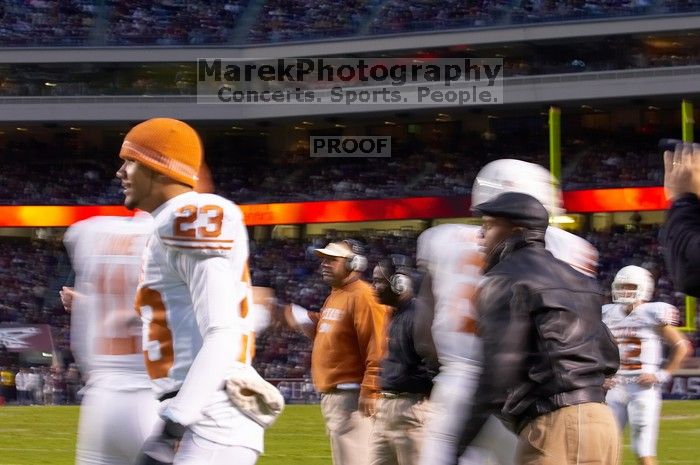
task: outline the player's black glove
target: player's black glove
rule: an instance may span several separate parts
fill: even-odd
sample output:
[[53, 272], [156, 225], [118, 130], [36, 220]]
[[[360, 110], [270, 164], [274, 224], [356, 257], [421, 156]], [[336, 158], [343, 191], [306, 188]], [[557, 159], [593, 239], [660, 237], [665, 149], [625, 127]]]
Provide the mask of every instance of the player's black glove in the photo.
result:
[[163, 430], [160, 434], [149, 437], [144, 443], [140, 451], [136, 465], [168, 465], [173, 463], [179, 442], [186, 431], [186, 427], [180, 424], [168, 419], [165, 423]]

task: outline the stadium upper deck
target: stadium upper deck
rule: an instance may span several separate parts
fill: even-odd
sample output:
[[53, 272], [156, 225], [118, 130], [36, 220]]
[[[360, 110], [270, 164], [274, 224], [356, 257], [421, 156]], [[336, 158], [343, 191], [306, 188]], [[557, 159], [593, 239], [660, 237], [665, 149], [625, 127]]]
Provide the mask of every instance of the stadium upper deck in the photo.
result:
[[[485, 57], [503, 58], [504, 78], [544, 75], [689, 66], [700, 65], [700, 30], [651, 35], [645, 34], [600, 36], [584, 40], [564, 39], [549, 41], [521, 42], [485, 45], [465, 45], [384, 52], [378, 55], [374, 53], [363, 53], [354, 55], [376, 63], [409, 56], [429, 64], [432, 60]], [[193, 61], [179, 61], [170, 63], [76, 63], [0, 64], [0, 96], [15, 97], [25, 96], [46, 97], [81, 96], [197, 95], [197, 64]]]
[[137, 120], [165, 114], [189, 120], [262, 120], [301, 115], [322, 116], [410, 111], [446, 106], [398, 104], [380, 105], [195, 105], [195, 59], [203, 57], [242, 59], [281, 57], [428, 57], [501, 57], [504, 61], [504, 103], [518, 105], [642, 97], [648, 95], [683, 97], [696, 93], [700, 59], [698, 49], [700, 2], [660, 0], [626, 2], [590, 1], [539, 2], [504, 0], [472, 2], [441, 2], [393, 0], [314, 1], [308, 0], [153, 1], [39, 0], [24, 1], [12, 0], [0, 6], [0, 101], [6, 110], [0, 117], [4, 121], [114, 121]]

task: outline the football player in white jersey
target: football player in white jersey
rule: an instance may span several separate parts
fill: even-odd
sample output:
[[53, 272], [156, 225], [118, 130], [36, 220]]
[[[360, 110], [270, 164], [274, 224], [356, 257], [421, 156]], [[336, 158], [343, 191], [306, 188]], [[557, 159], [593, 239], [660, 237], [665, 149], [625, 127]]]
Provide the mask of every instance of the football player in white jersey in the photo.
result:
[[168, 118], [155, 118], [136, 125], [126, 136], [119, 155], [125, 161], [117, 173], [124, 189], [126, 208], [138, 208], [152, 214], [154, 221], [154, 233], [149, 237], [144, 254], [142, 272], [135, 305], [142, 318], [146, 367], [161, 405], [160, 415], [166, 425], [145, 442], [138, 464], [215, 465], [250, 465], [255, 463], [263, 448], [263, 427], [261, 422], [232, 403], [224, 388], [225, 381], [249, 366], [254, 344], [250, 335], [251, 325], [248, 309], [252, 297], [248, 267], [248, 238], [241, 211], [235, 204], [217, 195], [197, 193], [193, 190], [202, 159], [202, 144], [195, 130], [181, 121]]
[[[417, 261], [427, 269], [431, 278], [434, 315], [432, 329], [440, 367], [431, 395], [434, 410], [426, 426], [426, 438], [421, 454], [421, 465], [453, 464], [463, 426], [469, 420], [472, 400], [481, 371], [481, 342], [476, 335], [476, 320], [472, 299], [482, 275], [481, 270], [483, 258], [478, 244], [481, 227], [474, 225], [446, 224], [425, 230], [418, 238]], [[556, 181], [547, 170], [538, 165], [514, 159], [500, 159], [485, 165], [477, 175], [472, 190], [472, 207], [485, 202], [504, 192], [524, 192], [536, 198], [548, 209], [551, 217], [562, 214], [562, 197]], [[513, 464], [517, 437], [491, 416], [461, 459], [461, 465]], [[588, 276], [595, 277], [599, 254], [590, 243], [579, 237], [557, 228], [549, 227], [546, 234], [546, 247], [556, 257]]]
[[160, 420], [157, 411], [158, 404], [152, 392], [150, 381], [146, 373], [142, 351], [141, 322], [133, 307], [140, 269], [141, 256], [153, 226], [150, 216], [143, 214], [133, 218], [113, 217], [96, 217], [74, 224], [65, 233], [64, 242], [72, 261], [76, 276], [74, 289], [63, 288], [62, 297], [67, 309], [71, 311], [71, 349], [86, 379], [81, 405], [76, 454], [76, 465], [132, 465], [136, 461], [141, 446]]
[[[674, 306], [660, 302], [651, 302], [655, 284], [650, 272], [638, 266], [626, 266], [618, 271], [612, 283], [612, 298], [614, 303], [602, 306], [603, 320], [614, 336], [620, 351], [620, 368], [613, 380], [613, 386], [607, 393], [606, 402], [613, 410], [621, 430], [630, 423], [632, 448], [641, 465], [656, 465], [656, 453], [661, 405], [661, 385], [670, 380], [674, 371], [678, 369], [688, 350], [688, 342], [678, 329], [678, 311]], [[672, 348], [666, 365], [662, 368], [663, 359], [662, 352], [664, 342]]]

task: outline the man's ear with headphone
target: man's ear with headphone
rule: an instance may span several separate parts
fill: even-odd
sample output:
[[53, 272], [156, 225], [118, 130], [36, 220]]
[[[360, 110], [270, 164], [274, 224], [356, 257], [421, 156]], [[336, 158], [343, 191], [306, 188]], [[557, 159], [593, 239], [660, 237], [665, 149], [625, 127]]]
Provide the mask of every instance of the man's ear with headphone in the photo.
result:
[[412, 284], [411, 278], [398, 272], [391, 277], [390, 282], [391, 289], [395, 294], [400, 295], [404, 293], [411, 288]]
[[388, 279], [391, 289], [395, 294], [400, 295], [411, 289], [413, 284], [412, 280], [409, 274], [410, 272], [410, 261], [408, 257], [398, 254], [393, 254], [391, 258], [392, 275]]
[[349, 271], [353, 271], [362, 272], [366, 270], [368, 264], [363, 245], [357, 241], [352, 239], [346, 239], [342, 241], [349, 246], [352, 251], [352, 256], [346, 258], [346, 269]]

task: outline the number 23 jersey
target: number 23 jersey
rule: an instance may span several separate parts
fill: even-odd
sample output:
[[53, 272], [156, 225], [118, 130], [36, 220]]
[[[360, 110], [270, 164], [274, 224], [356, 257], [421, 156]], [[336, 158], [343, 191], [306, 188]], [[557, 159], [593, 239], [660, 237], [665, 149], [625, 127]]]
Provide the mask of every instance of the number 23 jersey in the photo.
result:
[[240, 209], [233, 203], [217, 195], [189, 192], [170, 199], [154, 211], [155, 231], [149, 240], [144, 253], [141, 280], [136, 299], [136, 307], [143, 321], [144, 354], [147, 369], [157, 395], [181, 390], [167, 410], [176, 410], [175, 420], [185, 424], [201, 419], [202, 409], [220, 396], [223, 380], [237, 362], [250, 363], [252, 343], [248, 338], [250, 324], [247, 310], [251, 297], [250, 279], [247, 267], [248, 238]]

